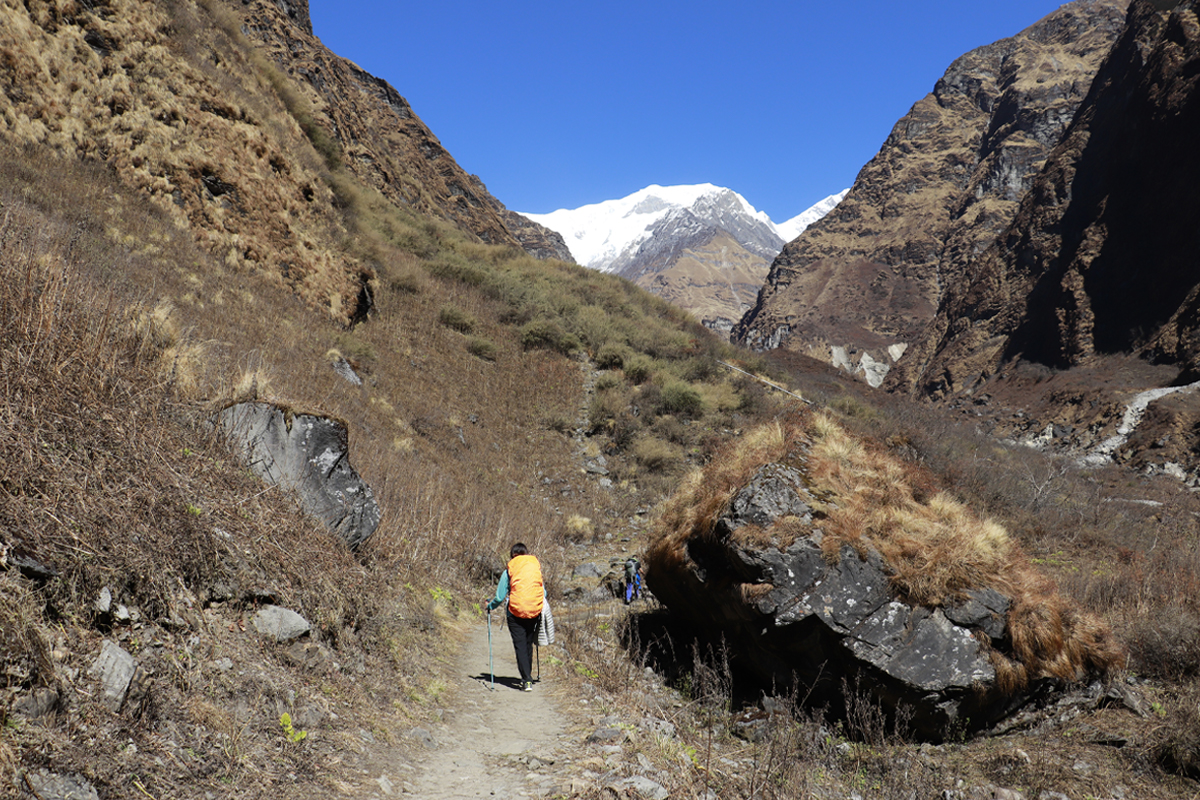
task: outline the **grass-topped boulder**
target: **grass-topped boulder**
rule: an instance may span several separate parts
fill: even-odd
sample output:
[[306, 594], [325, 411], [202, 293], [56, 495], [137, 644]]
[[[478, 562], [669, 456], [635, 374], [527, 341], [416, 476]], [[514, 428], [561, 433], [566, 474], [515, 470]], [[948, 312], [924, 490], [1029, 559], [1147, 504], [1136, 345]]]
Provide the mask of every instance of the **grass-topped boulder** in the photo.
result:
[[647, 559], [649, 587], [672, 611], [714, 639], [725, 638], [738, 666], [774, 691], [791, 690], [809, 703], [841, 714], [845, 702], [878, 704], [913, 735], [938, 740], [950, 733], [985, 728], [1018, 707], [1036, 690], [1107, 673], [1122, 657], [1107, 628], [1074, 608], [1040, 575], [1000, 525], [977, 516], [936, 487], [926, 473], [854, 437], [821, 413], [805, 413], [786, 422], [759, 428], [692, 475], [666, 505]]

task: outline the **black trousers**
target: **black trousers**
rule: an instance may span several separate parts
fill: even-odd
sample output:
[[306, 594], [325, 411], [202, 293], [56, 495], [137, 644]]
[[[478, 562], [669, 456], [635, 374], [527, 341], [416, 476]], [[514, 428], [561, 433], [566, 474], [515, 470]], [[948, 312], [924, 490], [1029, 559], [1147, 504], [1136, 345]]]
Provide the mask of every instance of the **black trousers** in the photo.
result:
[[537, 628], [540, 616], [530, 619], [519, 618], [508, 611], [507, 616], [507, 623], [513, 643], [521, 681], [532, 681], [532, 659], [533, 647], [536, 641]]

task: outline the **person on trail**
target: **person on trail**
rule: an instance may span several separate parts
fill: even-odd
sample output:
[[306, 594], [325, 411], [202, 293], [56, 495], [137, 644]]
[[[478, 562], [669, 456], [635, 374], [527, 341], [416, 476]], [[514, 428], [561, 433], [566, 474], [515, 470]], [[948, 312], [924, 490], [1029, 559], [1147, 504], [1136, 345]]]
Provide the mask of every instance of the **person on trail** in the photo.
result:
[[545, 598], [545, 592], [540, 564], [535, 556], [530, 554], [525, 544], [518, 542], [510, 549], [510, 560], [498, 583], [495, 596], [487, 601], [488, 612], [507, 602], [507, 623], [513, 642], [520, 676], [521, 688], [525, 691], [532, 691], [532, 654]]
[[632, 557], [625, 562], [625, 605], [630, 604], [633, 600], [641, 597], [641, 584], [640, 563], [636, 557]]

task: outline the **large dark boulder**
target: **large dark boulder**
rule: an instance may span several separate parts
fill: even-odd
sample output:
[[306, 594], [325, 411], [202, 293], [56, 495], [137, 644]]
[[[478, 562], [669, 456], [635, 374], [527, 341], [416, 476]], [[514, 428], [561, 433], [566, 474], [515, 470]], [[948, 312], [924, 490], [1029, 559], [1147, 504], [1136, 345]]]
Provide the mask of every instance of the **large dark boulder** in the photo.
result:
[[357, 548], [374, 532], [380, 520], [380, 512], [371, 489], [358, 475], [349, 462], [347, 432], [344, 423], [326, 417], [296, 413], [266, 402], [246, 402], [228, 406], [218, 416], [218, 427], [255, 473], [268, 482], [295, 492], [305, 511], [318, 517], [353, 548]]
[[[886, 565], [879, 551], [842, 546], [835, 561], [820, 548], [824, 537], [812, 509], [820, 505], [810, 492], [799, 468], [774, 463], [763, 466], [732, 498], [709, 534], [692, 536], [675, 559], [654, 557], [647, 579], [651, 590], [673, 611], [704, 631], [725, 637], [738, 667], [749, 672], [765, 687], [797, 689], [800, 695], [838, 711], [847, 689], [854, 695], [849, 701], [870, 700], [904, 721], [913, 734], [938, 741], [949, 732], [985, 727], [1023, 702], [1027, 694], [1000, 690], [988, 647], [1006, 648], [1008, 597], [983, 586], [937, 608], [909, 604], [893, 590]], [[764, 532], [790, 517], [792, 527], [806, 531], [787, 544], [749, 544], [763, 541], [764, 536], [734, 537], [746, 525]]]

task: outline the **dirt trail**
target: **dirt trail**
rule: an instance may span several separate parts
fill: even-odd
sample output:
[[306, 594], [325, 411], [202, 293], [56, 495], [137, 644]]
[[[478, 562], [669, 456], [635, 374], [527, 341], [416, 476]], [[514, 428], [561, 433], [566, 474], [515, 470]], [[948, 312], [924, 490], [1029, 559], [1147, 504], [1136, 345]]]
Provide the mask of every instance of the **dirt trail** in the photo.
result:
[[427, 760], [402, 789], [408, 795], [431, 800], [483, 797], [532, 797], [554, 794], [566, 785], [565, 776], [579, 741], [578, 736], [568, 736], [569, 723], [558, 707], [548, 682], [536, 683], [533, 692], [520, 692], [514, 651], [502, 614], [493, 613], [491, 634], [495, 671], [494, 691], [490, 680], [487, 625], [471, 625], [452, 675], [453, 706], [445, 713], [442, 723], [433, 730]]

